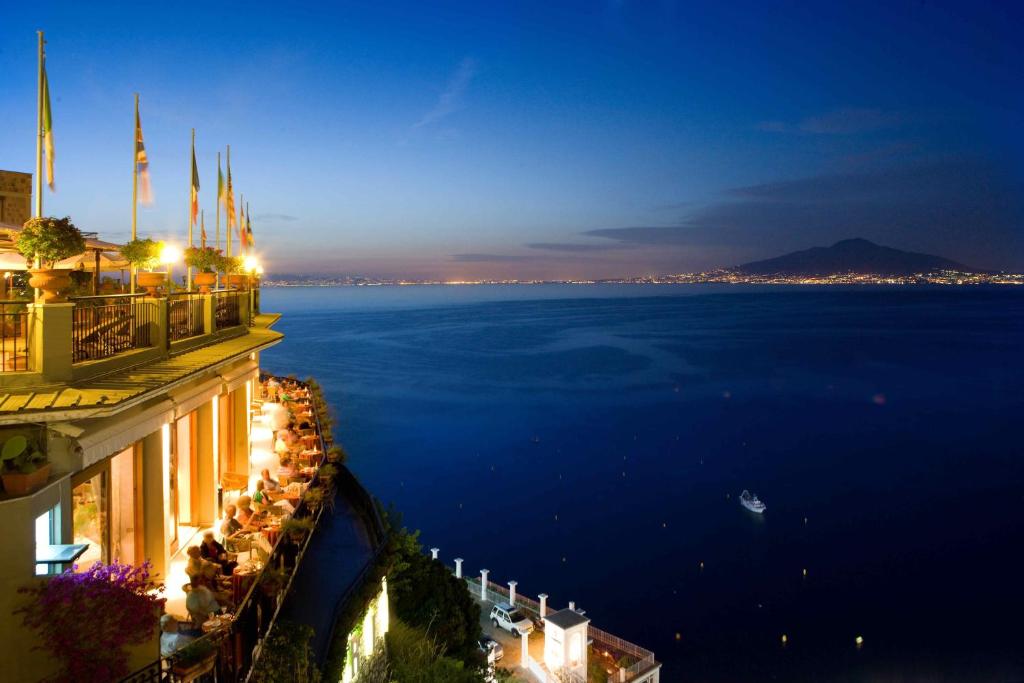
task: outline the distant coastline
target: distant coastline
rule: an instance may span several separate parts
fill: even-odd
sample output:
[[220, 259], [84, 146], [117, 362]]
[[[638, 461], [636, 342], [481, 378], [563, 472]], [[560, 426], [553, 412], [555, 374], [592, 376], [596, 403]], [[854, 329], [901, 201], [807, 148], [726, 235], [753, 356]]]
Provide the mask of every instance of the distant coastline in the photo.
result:
[[746, 284], [769, 285], [934, 285], [961, 286], [994, 285], [1024, 285], [1024, 273], [999, 272], [995, 273], [946, 270], [905, 275], [888, 275], [864, 273], [835, 273], [822, 275], [766, 274], [751, 274], [739, 272], [734, 269], [723, 269], [706, 272], [589, 280], [520, 280], [516, 279], [496, 280], [488, 279], [470, 280], [396, 279], [340, 276], [288, 275], [266, 277], [261, 284], [265, 287], [341, 287], [442, 285], [451, 286], [496, 285], [542, 285], [561, 284], [565, 285], [636, 284]]

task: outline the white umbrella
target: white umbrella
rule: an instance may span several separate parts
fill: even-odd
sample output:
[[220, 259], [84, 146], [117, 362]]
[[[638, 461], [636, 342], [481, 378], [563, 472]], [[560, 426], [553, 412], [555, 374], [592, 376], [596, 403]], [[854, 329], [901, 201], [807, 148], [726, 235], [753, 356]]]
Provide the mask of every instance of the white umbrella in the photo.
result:
[[[87, 250], [86, 252], [63, 260], [57, 263], [56, 267], [63, 268], [79, 269], [91, 272], [95, 270], [96, 258], [94, 250]], [[100, 257], [99, 262], [99, 271], [104, 272], [126, 270], [129, 268], [129, 263], [121, 258], [119, 254], [112, 256], [117, 252], [99, 252]]]
[[0, 272], [13, 271], [23, 271], [27, 270], [27, 264], [26, 260], [20, 253], [7, 251], [8, 252], [0, 252]]

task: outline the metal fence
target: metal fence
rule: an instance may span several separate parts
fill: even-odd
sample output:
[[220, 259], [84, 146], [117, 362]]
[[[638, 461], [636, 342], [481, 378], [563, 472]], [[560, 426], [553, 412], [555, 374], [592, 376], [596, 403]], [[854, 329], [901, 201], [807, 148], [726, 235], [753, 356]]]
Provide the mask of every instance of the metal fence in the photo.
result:
[[0, 303], [0, 372], [24, 371], [29, 369], [28, 348], [28, 328], [27, 301], [3, 300]]
[[201, 294], [190, 292], [176, 293], [168, 295], [168, 341], [176, 341], [202, 335], [204, 331], [204, 302]]
[[219, 330], [240, 325], [241, 321], [240, 310], [241, 308], [240, 297], [248, 293], [241, 292], [234, 290], [219, 290], [212, 293], [215, 316], [215, 329]]
[[156, 322], [156, 305], [144, 300], [145, 294], [117, 295], [77, 297], [69, 299], [74, 303], [72, 326], [73, 362], [106, 358], [128, 351], [151, 346], [152, 327]]

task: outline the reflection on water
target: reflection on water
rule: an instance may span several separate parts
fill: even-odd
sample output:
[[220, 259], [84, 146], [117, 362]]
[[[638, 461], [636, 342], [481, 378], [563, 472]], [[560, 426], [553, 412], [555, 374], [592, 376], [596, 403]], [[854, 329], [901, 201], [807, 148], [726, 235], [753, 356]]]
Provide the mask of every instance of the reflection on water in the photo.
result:
[[[325, 384], [356, 472], [383, 501], [393, 501], [447, 561], [463, 556], [467, 573], [486, 566], [496, 582], [515, 579], [526, 594], [548, 593], [554, 605], [574, 600], [603, 628], [651, 648], [665, 664], [665, 680], [1015, 680], [1024, 676], [1016, 619], [1024, 606], [1014, 563], [1024, 522], [1019, 416], [1024, 404], [1024, 293], [1007, 290], [770, 289], [688, 287], [402, 288], [264, 290], [263, 308], [286, 313], [278, 326], [289, 339], [264, 355], [264, 365], [277, 372], [315, 373]], [[736, 497], [746, 487], [769, 506], [763, 517], [743, 510]]]

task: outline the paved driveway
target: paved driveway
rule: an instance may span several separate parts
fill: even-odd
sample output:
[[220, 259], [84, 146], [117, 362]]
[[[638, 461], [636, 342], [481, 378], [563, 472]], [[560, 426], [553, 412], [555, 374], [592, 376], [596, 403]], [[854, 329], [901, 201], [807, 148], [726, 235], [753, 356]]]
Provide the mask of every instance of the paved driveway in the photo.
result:
[[[504, 657], [496, 663], [497, 667], [510, 670], [515, 673], [517, 681], [535, 683], [534, 679], [521, 665], [521, 639], [500, 628], [495, 628], [488, 618], [492, 605], [488, 603], [482, 603], [477, 599], [481, 607], [481, 626], [484, 634], [491, 637], [503, 647]], [[538, 661], [542, 661], [543, 657], [544, 637], [542, 632], [536, 630], [529, 636], [529, 650], [532, 658]]]

